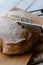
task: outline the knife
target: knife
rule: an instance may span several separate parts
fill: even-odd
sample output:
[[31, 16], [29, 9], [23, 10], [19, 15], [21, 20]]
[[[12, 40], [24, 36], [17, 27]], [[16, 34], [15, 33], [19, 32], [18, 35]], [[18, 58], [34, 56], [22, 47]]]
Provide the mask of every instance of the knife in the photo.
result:
[[18, 24], [24, 27], [25, 28], [32, 30], [32, 31], [43, 32], [43, 25], [41, 25], [33, 23], [24, 22], [18, 21]]

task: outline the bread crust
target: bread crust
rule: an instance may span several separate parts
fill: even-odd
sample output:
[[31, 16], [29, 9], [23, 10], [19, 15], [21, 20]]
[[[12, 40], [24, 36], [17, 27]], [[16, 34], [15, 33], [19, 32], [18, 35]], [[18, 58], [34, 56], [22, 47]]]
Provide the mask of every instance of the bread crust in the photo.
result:
[[[14, 10], [14, 13], [12, 14], [13, 13], [9, 14], [9, 12], [6, 15], [0, 18], [1, 21], [0, 22], [1, 23], [0, 26], [1, 28], [0, 29], [1, 31], [0, 31], [0, 36], [3, 41], [2, 46], [3, 45], [3, 52], [5, 54], [13, 55], [13, 54], [21, 54], [27, 51], [30, 50], [31, 47], [32, 47], [33, 44], [34, 44], [38, 39], [39, 38], [39, 34], [37, 32], [33, 32], [30, 30], [29, 29], [28, 30], [24, 28], [22, 26], [17, 23], [18, 21], [22, 21], [22, 22], [29, 22], [32, 23], [31, 19], [26, 14], [25, 15], [23, 11], [20, 10], [17, 10], [18, 9]], [[19, 14], [19, 13], [21, 13]], [[14, 15], [13, 15], [14, 14]]]

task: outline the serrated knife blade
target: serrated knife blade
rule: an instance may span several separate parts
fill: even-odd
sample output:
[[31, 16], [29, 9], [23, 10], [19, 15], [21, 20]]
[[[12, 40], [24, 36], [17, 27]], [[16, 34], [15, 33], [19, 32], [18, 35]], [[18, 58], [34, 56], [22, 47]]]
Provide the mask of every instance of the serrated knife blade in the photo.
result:
[[25, 28], [29, 29], [33, 31], [42, 32], [43, 30], [43, 26], [38, 24], [25, 22], [18, 21], [18, 24], [23, 26]]

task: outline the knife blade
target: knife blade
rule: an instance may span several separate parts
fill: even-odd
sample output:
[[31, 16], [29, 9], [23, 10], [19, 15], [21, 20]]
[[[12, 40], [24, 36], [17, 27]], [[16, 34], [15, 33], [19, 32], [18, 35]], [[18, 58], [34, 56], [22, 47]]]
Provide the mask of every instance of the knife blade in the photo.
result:
[[33, 31], [42, 32], [43, 30], [43, 26], [38, 24], [25, 22], [18, 21], [18, 24], [24, 27], [25, 28], [29, 29]]

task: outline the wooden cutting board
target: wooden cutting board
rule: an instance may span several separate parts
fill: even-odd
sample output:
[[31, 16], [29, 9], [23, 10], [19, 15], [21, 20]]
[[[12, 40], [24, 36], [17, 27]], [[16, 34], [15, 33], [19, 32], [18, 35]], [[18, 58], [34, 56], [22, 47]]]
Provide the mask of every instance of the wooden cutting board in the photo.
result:
[[[32, 55], [33, 52], [28, 53], [17, 56], [8, 56], [4, 54], [1, 52], [0, 53], [0, 65], [27, 65], [27, 63], [30, 59]], [[28, 15], [26, 16], [30, 16], [35, 23], [42, 24], [43, 26], [43, 18], [41, 18], [37, 16], [31, 14], [27, 12], [24, 12]]]
[[32, 52], [25, 54], [24, 54], [17, 56], [10, 56], [6, 55], [1, 52], [0, 53], [0, 65], [27, 65], [27, 63], [30, 59], [32, 55]]

